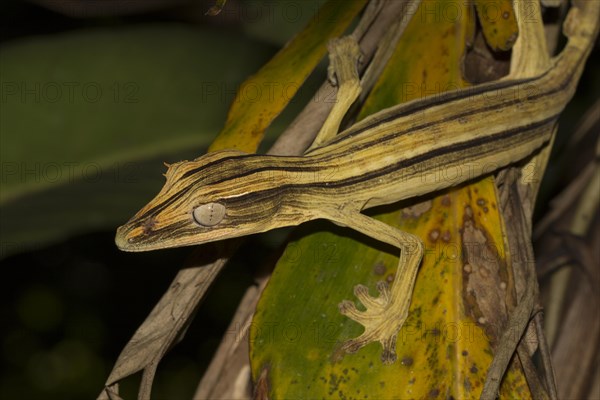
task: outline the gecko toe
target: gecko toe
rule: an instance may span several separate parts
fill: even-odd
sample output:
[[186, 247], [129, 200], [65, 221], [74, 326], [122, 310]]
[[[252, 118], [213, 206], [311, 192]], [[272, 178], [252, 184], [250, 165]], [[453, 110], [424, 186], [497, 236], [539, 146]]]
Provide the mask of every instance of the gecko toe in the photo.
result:
[[355, 296], [359, 298], [364, 297], [369, 295], [369, 291], [367, 287], [366, 286], [361, 284], [358, 284], [354, 286], [354, 292]]
[[381, 355], [381, 359], [382, 363], [387, 365], [392, 364], [396, 361], [397, 357], [395, 350], [396, 345], [396, 341], [397, 335], [393, 335], [381, 341], [382, 347], [383, 345], [383, 350]]
[[358, 311], [354, 303], [348, 300], [342, 300], [344, 301], [340, 302], [338, 306], [339, 312], [345, 315], [352, 314], [358, 312]]
[[361, 337], [354, 339], [346, 341], [342, 346], [341, 350], [345, 352], [350, 354], [355, 353], [360, 349], [366, 344], [364, 341], [359, 340], [360, 338]]
[[379, 292], [381, 296], [387, 300], [390, 296], [391, 294], [389, 286], [387, 282], [383, 281], [378, 281], [376, 285], [376, 287]]

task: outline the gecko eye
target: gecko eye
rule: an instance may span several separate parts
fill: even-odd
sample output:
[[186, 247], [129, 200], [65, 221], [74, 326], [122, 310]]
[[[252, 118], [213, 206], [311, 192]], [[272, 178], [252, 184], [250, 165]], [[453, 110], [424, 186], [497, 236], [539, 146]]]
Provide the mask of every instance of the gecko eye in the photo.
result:
[[221, 222], [224, 217], [226, 212], [226, 208], [222, 204], [216, 203], [208, 203], [198, 207], [193, 210], [193, 216], [195, 221], [200, 225], [208, 227], [213, 226]]

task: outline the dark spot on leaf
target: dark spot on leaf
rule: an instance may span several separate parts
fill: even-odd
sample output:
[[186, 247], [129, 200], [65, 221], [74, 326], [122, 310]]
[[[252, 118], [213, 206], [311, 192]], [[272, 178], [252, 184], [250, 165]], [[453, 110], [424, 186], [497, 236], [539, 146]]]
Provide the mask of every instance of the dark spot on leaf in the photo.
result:
[[472, 388], [472, 386], [470, 380], [467, 378], [465, 378], [464, 381], [464, 387], [467, 392], [470, 392]]
[[337, 390], [340, 388], [340, 384], [341, 380], [336, 374], [331, 374], [329, 377], [329, 393], [332, 394]]
[[386, 268], [383, 262], [380, 261], [376, 263], [373, 270], [375, 275], [381, 276], [385, 274], [386, 270]]
[[478, 206], [485, 206], [487, 202], [485, 199], [481, 198], [479, 198], [476, 202]]
[[432, 207], [432, 202], [433, 201], [429, 200], [424, 202], [418, 203], [410, 207], [405, 207], [402, 211], [401, 219], [405, 219], [409, 218], [412, 219], [416, 219], [425, 213], [429, 211]]
[[466, 206], [465, 209], [465, 219], [471, 219], [473, 215], [473, 211], [471, 207], [470, 206]]
[[473, 364], [470, 369], [470, 372], [474, 374], [478, 372], [478, 369], [475, 364]]
[[446, 230], [442, 236], [442, 241], [446, 242], [444, 243], [449, 243], [451, 238], [451, 235], [449, 230]]
[[440, 392], [440, 390], [436, 388], [430, 391], [428, 395], [429, 398], [437, 398], [439, 396]]
[[[452, 359], [452, 358], [455, 353], [455, 348], [454, 344], [448, 344], [446, 348], [446, 359], [448, 360]], [[453, 333], [449, 334], [452, 335], [453, 335]]]
[[469, 354], [467, 350], [463, 350], [461, 354], [464, 356], [467, 356]]
[[508, 11], [504, 11], [502, 15], [502, 16], [504, 19], [508, 19], [510, 17], [510, 13]]
[[422, 311], [421, 307], [416, 307], [412, 312], [412, 316], [417, 319], [420, 318]]
[[414, 360], [410, 357], [406, 356], [401, 359], [401, 364], [404, 366], [409, 366], [413, 365]]

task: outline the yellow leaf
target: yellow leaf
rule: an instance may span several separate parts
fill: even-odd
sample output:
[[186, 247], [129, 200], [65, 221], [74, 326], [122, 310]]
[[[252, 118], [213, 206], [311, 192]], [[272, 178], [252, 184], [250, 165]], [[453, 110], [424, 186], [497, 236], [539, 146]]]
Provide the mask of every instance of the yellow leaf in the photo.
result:
[[225, 126], [208, 150], [235, 149], [250, 152], [255, 152], [264, 135], [265, 130], [291, 100], [305, 80], [325, 54], [327, 41], [342, 34], [365, 4], [367, 0], [329, 0], [317, 13], [305, 28], [298, 34], [253, 76], [246, 80], [238, 90], [229, 111]]
[[[489, 46], [494, 50], [499, 50], [506, 51], [511, 49], [518, 36], [518, 28], [512, 2], [511, 0], [475, 0], [475, 4], [484, 36]], [[527, 2], [516, 2], [522, 7], [527, 8]], [[527, 10], [524, 10], [524, 18], [527, 18]]]
[[[393, 205], [379, 210], [376, 218], [420, 237], [427, 246], [413, 295], [408, 319], [398, 336], [396, 351], [399, 359], [392, 365], [383, 365], [380, 360], [381, 344], [373, 343], [340, 359], [338, 349], [344, 341], [359, 336], [363, 327], [338, 313], [337, 305], [343, 300], [353, 298], [353, 286], [364, 283], [374, 296], [377, 280], [392, 282], [398, 263], [397, 249], [389, 248], [351, 231], [322, 223], [303, 226], [285, 250], [258, 305], [251, 329], [251, 363], [254, 377], [267, 376], [270, 398], [477, 398], [483, 386], [487, 369], [493, 357], [493, 346], [506, 316], [499, 311], [512, 287], [512, 278], [506, 264], [502, 223], [497, 208], [493, 179], [489, 178], [470, 186], [466, 186], [410, 208]], [[473, 16], [467, 6], [460, 7], [461, 18], [440, 20], [431, 16], [424, 7], [443, 9], [457, 4], [448, 0], [439, 0], [421, 5], [397, 46], [393, 56], [361, 112], [361, 117], [397, 103], [465, 86], [459, 70]], [[522, 372], [512, 365], [505, 378], [501, 393], [509, 398], [529, 398], [529, 392]], [[424, 171], [422, 179], [457, 179], [455, 174], [469, 171], [457, 170]]]
[[215, 16], [219, 14], [225, 5], [226, 1], [227, 0], [216, 0], [214, 5], [209, 8], [209, 10], [207, 10], [206, 15], [213, 16]]

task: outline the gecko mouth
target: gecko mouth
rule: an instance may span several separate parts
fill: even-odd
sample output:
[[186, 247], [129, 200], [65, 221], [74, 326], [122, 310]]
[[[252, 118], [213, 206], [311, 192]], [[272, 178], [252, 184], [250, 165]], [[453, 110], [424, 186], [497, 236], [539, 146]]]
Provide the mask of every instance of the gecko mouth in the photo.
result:
[[189, 225], [184, 221], [182, 221], [162, 227], [160, 225], [155, 217], [150, 217], [142, 220], [138, 220], [134, 218], [125, 224], [117, 228], [115, 239], [115, 243], [120, 250], [128, 252], [139, 252], [186, 246], [196, 244], [193, 240], [189, 240], [192, 235], [189, 229], [185, 228]]
[[157, 247], [152, 246], [156, 222], [155, 218], [149, 218], [142, 221], [138, 221], [133, 219], [118, 228], [115, 237], [115, 243], [120, 250], [128, 252], [138, 252], [152, 250]]
[[132, 234], [132, 226], [128, 223], [118, 228], [116, 234], [115, 239], [115, 243], [120, 250], [129, 252], [144, 251], [134, 242], [138, 242]]

